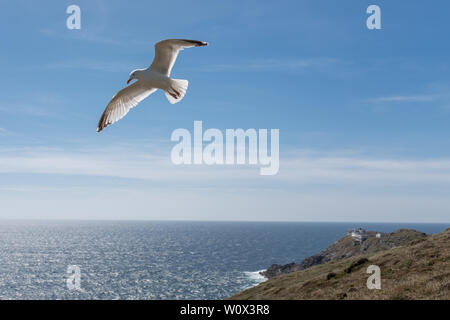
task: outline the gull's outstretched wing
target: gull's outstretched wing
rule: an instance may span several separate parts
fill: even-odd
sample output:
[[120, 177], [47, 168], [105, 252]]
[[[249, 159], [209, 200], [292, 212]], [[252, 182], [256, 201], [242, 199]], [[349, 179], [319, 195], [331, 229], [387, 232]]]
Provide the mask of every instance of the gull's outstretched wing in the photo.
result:
[[155, 56], [152, 64], [149, 69], [159, 72], [168, 76], [170, 76], [171, 71], [178, 55], [179, 51], [185, 48], [204, 46], [208, 44], [205, 42], [193, 40], [177, 39], [168, 39], [156, 43], [155, 48]]
[[158, 89], [152, 88], [148, 88], [143, 85], [138, 81], [129, 86], [128, 86], [116, 93], [112, 99], [109, 103], [101, 117], [98, 124], [97, 131], [98, 132], [102, 131], [107, 126], [116, 122], [122, 118], [128, 113], [130, 109], [136, 106], [143, 100]]

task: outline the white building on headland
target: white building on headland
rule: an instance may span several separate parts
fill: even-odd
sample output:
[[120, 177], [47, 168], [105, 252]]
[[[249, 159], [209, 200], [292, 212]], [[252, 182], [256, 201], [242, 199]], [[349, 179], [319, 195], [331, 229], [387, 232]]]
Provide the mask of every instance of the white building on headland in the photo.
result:
[[364, 241], [367, 237], [366, 232], [367, 231], [361, 228], [357, 228], [359, 229], [352, 229], [348, 231], [348, 234], [356, 241], [360, 242]]

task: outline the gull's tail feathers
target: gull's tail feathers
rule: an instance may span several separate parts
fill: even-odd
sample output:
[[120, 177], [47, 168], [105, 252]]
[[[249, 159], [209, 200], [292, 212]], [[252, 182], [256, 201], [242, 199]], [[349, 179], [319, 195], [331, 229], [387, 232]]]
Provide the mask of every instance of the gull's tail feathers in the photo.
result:
[[171, 79], [171, 85], [170, 87], [165, 93], [169, 102], [173, 104], [180, 102], [184, 97], [187, 91], [189, 82], [186, 80], [175, 79]]

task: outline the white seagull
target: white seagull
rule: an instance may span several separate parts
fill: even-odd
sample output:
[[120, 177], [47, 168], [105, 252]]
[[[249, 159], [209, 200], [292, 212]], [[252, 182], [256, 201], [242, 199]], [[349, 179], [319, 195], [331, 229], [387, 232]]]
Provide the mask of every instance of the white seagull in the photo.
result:
[[170, 74], [179, 52], [185, 48], [205, 46], [209, 43], [194, 40], [176, 39], [168, 39], [156, 43], [155, 48], [155, 56], [151, 66], [146, 69], [141, 69], [135, 70], [130, 73], [130, 77], [126, 84], [128, 84], [134, 79], [138, 80], [115, 94], [102, 115], [98, 123], [97, 132], [101, 131], [107, 126], [116, 122], [122, 118], [128, 113], [130, 109], [136, 106], [143, 100], [158, 89], [160, 89], [164, 91], [170, 103], [174, 104], [182, 100], [186, 93], [188, 86], [188, 80], [171, 79]]

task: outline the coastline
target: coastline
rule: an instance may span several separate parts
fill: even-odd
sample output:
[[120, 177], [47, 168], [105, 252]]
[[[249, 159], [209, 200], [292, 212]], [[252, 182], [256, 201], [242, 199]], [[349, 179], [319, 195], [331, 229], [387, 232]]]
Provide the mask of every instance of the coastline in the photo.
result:
[[[322, 264], [315, 265], [306, 269], [276, 276], [255, 287], [238, 293], [227, 299], [233, 300], [300, 300], [319, 299], [330, 300], [353, 299], [386, 299], [390, 300], [423, 299], [433, 299], [446, 300], [450, 299], [450, 275], [448, 271], [450, 267], [450, 227], [444, 231], [438, 234], [429, 235], [422, 239], [413, 240], [407, 244], [380, 251], [327, 262]], [[381, 271], [380, 286], [379, 290], [371, 290], [368, 285], [368, 271], [370, 266], [378, 266]]]

